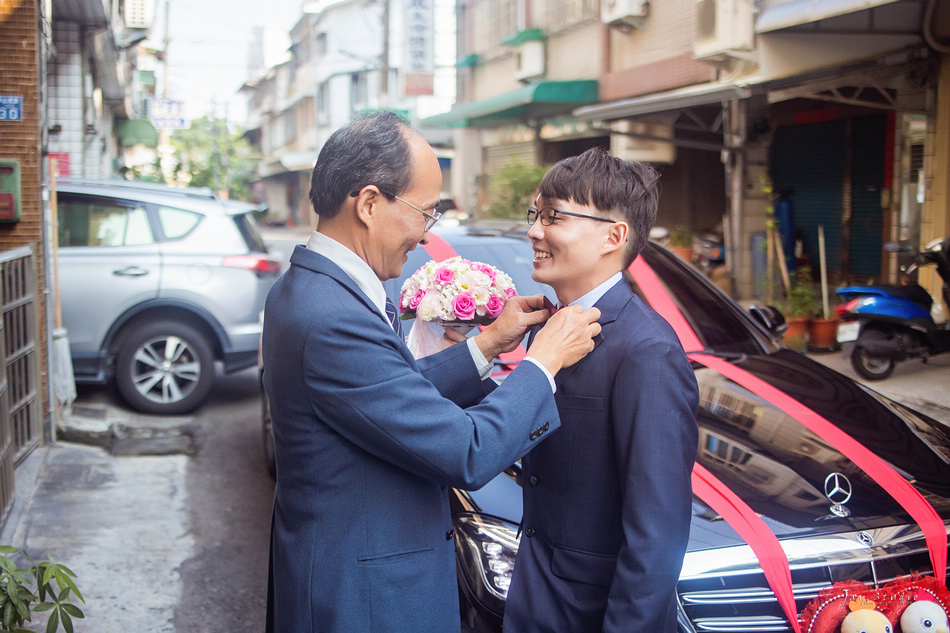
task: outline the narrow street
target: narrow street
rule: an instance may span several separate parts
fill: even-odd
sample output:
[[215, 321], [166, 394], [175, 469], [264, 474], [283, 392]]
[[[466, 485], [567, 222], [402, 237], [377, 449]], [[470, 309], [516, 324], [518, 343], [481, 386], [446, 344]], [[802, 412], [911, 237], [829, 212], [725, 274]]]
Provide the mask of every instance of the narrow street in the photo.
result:
[[262, 455], [257, 369], [253, 368], [230, 376], [219, 376], [209, 401], [196, 417], [198, 454], [189, 461], [186, 480], [190, 535], [194, 543], [192, 556], [180, 566], [182, 592], [173, 620], [175, 632], [200, 631], [208, 633], [258, 633], [263, 630], [266, 599], [268, 549], [273, 483], [266, 471]]

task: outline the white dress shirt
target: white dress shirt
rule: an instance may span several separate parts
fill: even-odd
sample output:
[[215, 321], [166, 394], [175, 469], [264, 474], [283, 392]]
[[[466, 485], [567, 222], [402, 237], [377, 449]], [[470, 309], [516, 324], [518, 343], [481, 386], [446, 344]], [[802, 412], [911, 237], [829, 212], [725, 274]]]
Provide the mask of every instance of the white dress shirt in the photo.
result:
[[[389, 324], [389, 319], [385, 311], [386, 294], [382, 283], [367, 263], [355, 253], [344, 245], [321, 233], [313, 231], [306, 245], [307, 248], [324, 256], [341, 268], [346, 275], [350, 277], [369, 299]], [[484, 357], [473, 338], [468, 338], [467, 343], [468, 349], [480, 376], [483, 380], [491, 376], [492, 364]]]
[[580, 305], [585, 311], [593, 307], [606, 292], [622, 279], [622, 273], [618, 272], [586, 294], [576, 300], [568, 305]]

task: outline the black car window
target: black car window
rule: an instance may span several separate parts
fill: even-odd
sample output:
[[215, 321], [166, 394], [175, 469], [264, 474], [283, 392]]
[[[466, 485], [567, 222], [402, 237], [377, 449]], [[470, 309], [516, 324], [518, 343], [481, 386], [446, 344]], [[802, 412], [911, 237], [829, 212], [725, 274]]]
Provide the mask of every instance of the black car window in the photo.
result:
[[57, 209], [59, 217], [58, 238], [60, 247], [97, 247], [136, 246], [150, 244], [154, 241], [146, 210], [142, 206], [132, 203], [126, 204], [100, 199], [77, 197], [59, 196]]
[[[652, 244], [648, 244], [641, 255], [653, 271], [705, 349], [722, 353], [755, 354], [765, 350], [774, 351], [778, 347], [741, 309], [701, 275], [680, 259]], [[634, 291], [645, 301], [645, 294], [635, 281], [630, 281]]]
[[240, 232], [249, 251], [252, 252], [264, 253], [268, 252], [262, 237], [256, 227], [253, 221], [250, 213], [243, 213], [233, 216], [234, 221]]

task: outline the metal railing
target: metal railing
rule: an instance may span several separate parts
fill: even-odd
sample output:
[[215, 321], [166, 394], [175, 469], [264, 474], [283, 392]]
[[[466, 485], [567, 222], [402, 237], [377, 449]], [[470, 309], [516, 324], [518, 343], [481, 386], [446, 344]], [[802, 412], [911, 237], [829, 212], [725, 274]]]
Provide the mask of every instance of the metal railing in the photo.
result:
[[33, 247], [28, 246], [0, 253], [0, 303], [3, 317], [0, 323], [0, 358], [3, 362], [3, 372], [0, 376], [0, 501], [1, 523], [13, 501], [14, 491], [14, 465], [31, 451], [42, 438], [41, 383], [41, 368], [38, 333], [37, 276]]

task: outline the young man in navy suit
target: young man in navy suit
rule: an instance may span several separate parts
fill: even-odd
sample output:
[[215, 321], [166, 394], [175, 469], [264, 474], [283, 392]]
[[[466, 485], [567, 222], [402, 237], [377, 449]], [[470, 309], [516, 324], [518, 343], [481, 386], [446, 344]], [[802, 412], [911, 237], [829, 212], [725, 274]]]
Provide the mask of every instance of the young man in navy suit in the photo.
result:
[[537, 200], [528, 211], [529, 233], [535, 252], [533, 278], [552, 287], [562, 305], [600, 308], [602, 331], [588, 357], [558, 375], [556, 398], [562, 427], [522, 459], [524, 508], [519, 549], [507, 601], [504, 624], [505, 633], [585, 633], [602, 632], [673, 633], [676, 629], [676, 585], [688, 539], [691, 514], [691, 472], [697, 449], [696, 411], [699, 392], [693, 371], [670, 325], [635, 295], [622, 274], [643, 249], [657, 212], [657, 173], [647, 165], [623, 161], [595, 148], [559, 162], [542, 179]]
[[311, 202], [321, 220], [306, 246], [297, 246], [288, 271], [275, 283], [267, 297], [262, 345], [264, 385], [271, 405], [277, 472], [272, 524], [266, 630], [275, 633], [457, 633], [460, 627], [453, 538], [447, 486], [478, 489], [560, 425], [554, 400], [554, 375], [588, 353], [599, 330], [597, 310], [574, 310], [553, 316], [535, 338], [525, 361], [496, 389], [489, 377], [493, 357], [518, 345], [528, 327], [546, 320], [541, 296], [512, 298], [496, 322], [477, 337], [416, 362], [402, 339], [381, 281], [399, 276], [409, 251], [428, 240], [427, 232], [437, 220], [442, 178], [438, 161], [430, 146], [395, 114], [376, 112], [361, 116], [329, 137], [320, 153], [312, 174]]

